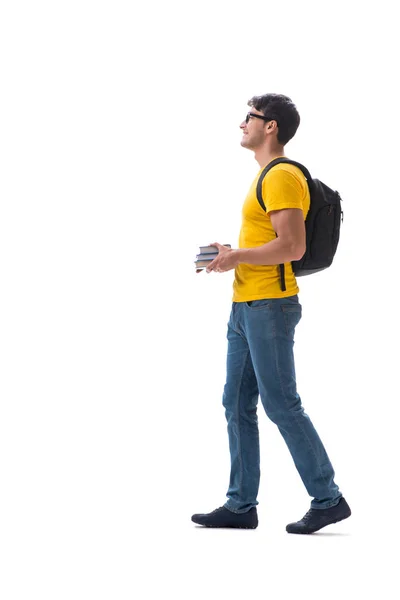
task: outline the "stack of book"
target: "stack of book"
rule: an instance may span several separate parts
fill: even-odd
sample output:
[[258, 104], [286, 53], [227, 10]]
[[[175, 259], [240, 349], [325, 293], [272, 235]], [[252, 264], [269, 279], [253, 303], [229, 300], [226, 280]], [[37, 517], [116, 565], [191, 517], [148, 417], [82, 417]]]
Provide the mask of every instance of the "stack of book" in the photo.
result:
[[[210, 246], [200, 246], [199, 249], [200, 253], [196, 255], [196, 259], [195, 263], [196, 271], [204, 269], [208, 266], [209, 263], [217, 257], [219, 252], [217, 246], [208, 245]], [[231, 244], [224, 244], [225, 247], [231, 248]]]

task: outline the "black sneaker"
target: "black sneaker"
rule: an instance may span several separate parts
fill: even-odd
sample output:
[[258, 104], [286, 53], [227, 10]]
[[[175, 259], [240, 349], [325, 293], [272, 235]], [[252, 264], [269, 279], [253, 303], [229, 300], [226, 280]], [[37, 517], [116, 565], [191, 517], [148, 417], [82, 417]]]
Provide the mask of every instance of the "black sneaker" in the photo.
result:
[[238, 514], [232, 512], [224, 507], [220, 507], [208, 514], [194, 514], [191, 518], [194, 523], [207, 527], [224, 528], [255, 529], [258, 524], [258, 520], [256, 507], [251, 508], [248, 512]]
[[326, 509], [310, 509], [300, 521], [287, 525], [286, 530], [288, 533], [303, 534], [310, 534], [315, 532], [328, 525], [338, 522], [347, 518], [351, 515], [351, 510], [345, 499], [342, 497], [337, 505]]

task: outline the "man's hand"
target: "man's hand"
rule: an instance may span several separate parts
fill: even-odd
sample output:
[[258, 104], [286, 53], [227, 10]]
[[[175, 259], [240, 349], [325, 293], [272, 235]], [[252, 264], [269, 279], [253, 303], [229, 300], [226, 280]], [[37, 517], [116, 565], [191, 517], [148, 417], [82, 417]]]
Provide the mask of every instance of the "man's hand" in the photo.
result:
[[220, 272], [225, 272], [234, 269], [239, 263], [237, 251], [222, 245], [216, 242], [209, 244], [217, 247], [219, 252], [218, 256], [210, 263], [206, 269], [207, 273], [210, 273], [211, 271]]

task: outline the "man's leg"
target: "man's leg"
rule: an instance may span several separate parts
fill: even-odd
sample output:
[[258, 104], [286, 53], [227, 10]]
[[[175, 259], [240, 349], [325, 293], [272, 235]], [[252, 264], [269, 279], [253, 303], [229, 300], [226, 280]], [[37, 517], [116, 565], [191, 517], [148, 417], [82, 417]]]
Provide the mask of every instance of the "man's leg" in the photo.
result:
[[229, 487], [227, 494], [228, 500], [225, 505], [209, 513], [197, 513], [192, 516], [192, 522], [208, 527], [224, 527], [254, 529], [258, 526], [257, 508], [256, 510], [260, 474], [259, 461], [259, 439], [257, 415], [258, 388], [248, 345], [240, 325], [237, 321], [237, 306], [234, 302], [228, 326], [227, 376], [223, 396], [223, 404], [226, 413], [231, 461], [231, 467]]
[[258, 383], [261, 399], [267, 415], [278, 427], [288, 447], [297, 469], [308, 492], [312, 499], [311, 508], [327, 509], [338, 504], [342, 496], [334, 480], [334, 471], [324, 447], [309, 417], [304, 411], [296, 387], [295, 370], [293, 350], [295, 328], [301, 317], [301, 306], [296, 295], [289, 298], [256, 301], [242, 304], [244, 326]]
[[244, 513], [256, 506], [260, 475], [259, 437], [257, 413], [257, 407], [259, 392], [249, 347], [240, 324], [237, 319], [238, 305], [234, 303], [228, 327], [227, 373], [223, 396], [223, 404], [226, 416], [231, 460], [231, 468], [229, 485], [225, 507], [236, 513]]

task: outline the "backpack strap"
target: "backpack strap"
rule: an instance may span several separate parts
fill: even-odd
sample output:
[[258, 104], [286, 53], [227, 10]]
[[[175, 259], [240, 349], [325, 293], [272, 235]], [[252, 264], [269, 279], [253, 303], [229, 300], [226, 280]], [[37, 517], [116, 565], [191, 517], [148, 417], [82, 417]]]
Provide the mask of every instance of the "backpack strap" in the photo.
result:
[[262, 197], [262, 184], [265, 177], [268, 172], [275, 166], [282, 163], [290, 164], [299, 168], [303, 173], [308, 183], [309, 187], [312, 185], [312, 179], [310, 174], [306, 167], [300, 163], [286, 158], [277, 158], [270, 162], [263, 170], [258, 180], [256, 189], [257, 199], [264, 211], [267, 211]]
[[[312, 179], [310, 174], [308, 170], [302, 164], [292, 160], [285, 158], [277, 158], [270, 162], [263, 170], [258, 180], [256, 190], [257, 199], [261, 207], [266, 213], [266, 207], [262, 197], [262, 184], [265, 177], [268, 172], [275, 166], [282, 163], [289, 164], [293, 165], [299, 168], [303, 173], [306, 179], [309, 186], [311, 192]], [[284, 268], [284, 264], [280, 264], [279, 267], [280, 271], [281, 289], [282, 291], [286, 291], [285, 277]]]

